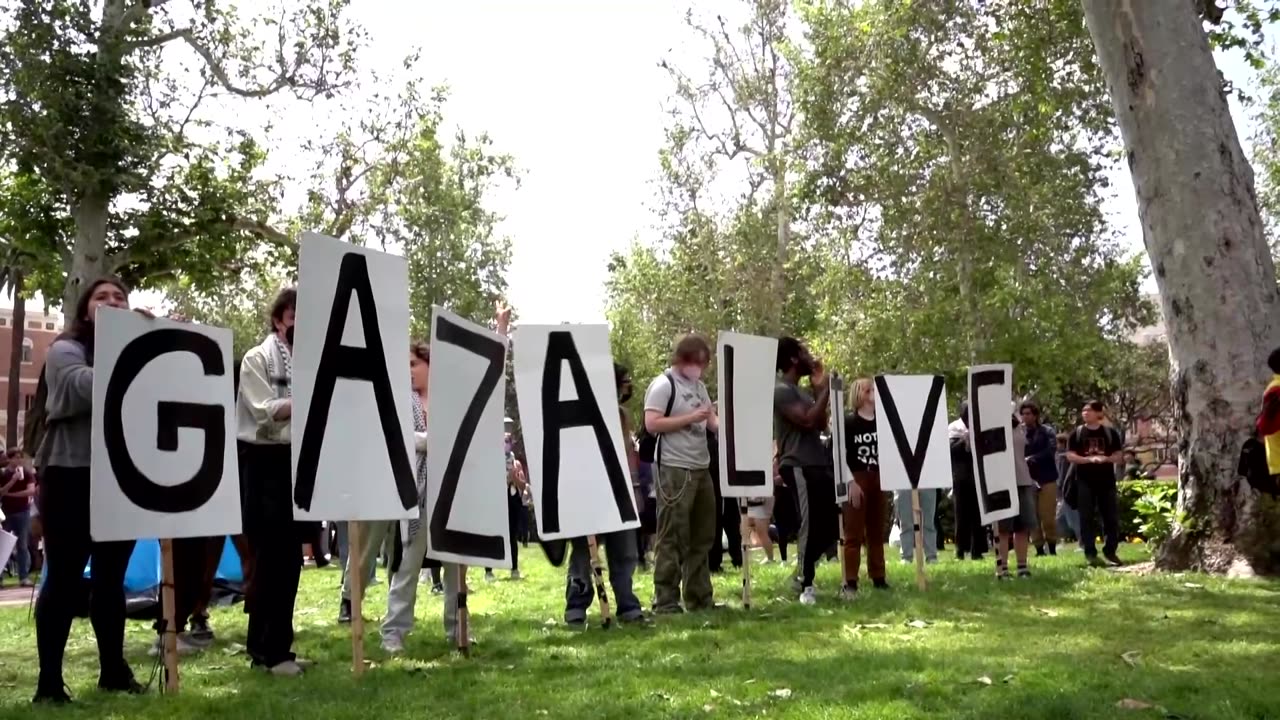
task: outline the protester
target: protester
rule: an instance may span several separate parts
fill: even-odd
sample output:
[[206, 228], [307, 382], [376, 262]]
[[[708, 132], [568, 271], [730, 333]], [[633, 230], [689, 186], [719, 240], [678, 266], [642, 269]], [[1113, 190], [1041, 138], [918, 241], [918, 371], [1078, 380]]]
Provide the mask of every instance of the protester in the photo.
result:
[[657, 502], [653, 463], [639, 461], [637, 465], [637, 508], [640, 522], [640, 526], [637, 530], [637, 540], [639, 564], [641, 569], [647, 571], [649, 567], [649, 551], [653, 544], [652, 540], [657, 527], [656, 510]]
[[[172, 540], [172, 549], [174, 573], [174, 586], [176, 649], [180, 656], [200, 652], [211, 644], [213, 636], [205, 621], [200, 634], [186, 631], [188, 619], [192, 620], [191, 626], [194, 632], [197, 608], [203, 596], [206, 607], [222, 546], [225, 542], [225, 536], [205, 537], [177, 538]], [[158, 637], [147, 653], [154, 657], [162, 653], [165, 623], [161, 617], [153, 624]], [[218, 547], [218, 556], [211, 555], [210, 545]]]
[[[596, 535], [597, 547], [603, 547], [607, 560], [609, 581], [614, 594], [614, 610], [619, 621], [625, 623], [647, 623], [648, 619], [633, 588], [634, 572], [638, 561], [636, 534], [630, 530]], [[594, 599], [593, 586], [593, 572], [588, 538], [583, 537], [571, 539], [566, 578], [565, 607], [564, 620], [571, 630], [580, 631], [586, 629], [586, 614]], [[631, 424], [623, 406], [624, 398], [629, 399], [632, 387], [629, 369], [615, 363], [615, 382], [620, 416], [624, 437], [633, 435]], [[632, 443], [626, 443], [625, 448], [630, 474], [635, 479], [639, 463], [638, 452]]]
[[98, 542], [90, 536], [90, 475], [95, 319], [100, 306], [129, 309], [128, 288], [118, 279], [105, 278], [88, 285], [78, 300], [70, 330], [61, 334], [50, 346], [41, 380], [45, 387], [46, 429], [34, 461], [40, 476], [38, 503], [42, 523], [47, 566], [44, 583], [36, 604], [36, 630], [39, 661], [39, 677], [34, 702], [65, 703], [71, 701], [64, 688], [62, 668], [65, 649], [77, 606], [83, 601], [82, 575], [87, 562], [91, 561], [90, 617], [98, 647], [100, 676], [97, 685], [104, 690], [139, 694], [146, 691], [136, 680], [124, 657], [125, 603], [124, 578], [135, 541]]
[[292, 361], [296, 288], [281, 290], [270, 307], [268, 333], [262, 342], [245, 353], [240, 370], [240, 387], [237, 403], [238, 438], [245, 443], [243, 469], [247, 475], [243, 522], [253, 556], [254, 576], [246, 646], [252, 664], [278, 676], [299, 676], [307, 665], [290, 650], [294, 641], [293, 616], [302, 562], [301, 545], [310, 539], [311, 525], [293, 520], [291, 440], [292, 395]]
[[1008, 559], [1011, 543], [1014, 549], [1017, 565], [1017, 577], [1028, 579], [1031, 575], [1028, 564], [1029, 537], [1037, 522], [1036, 498], [1033, 490], [1034, 482], [1026, 453], [1028, 438], [1019, 426], [1019, 417], [1012, 417], [1014, 466], [1019, 507], [1017, 515], [997, 522], [997, 548], [996, 575], [998, 580], [1009, 580]]
[[1042, 424], [1040, 407], [1031, 401], [1024, 401], [1019, 409], [1026, 449], [1026, 466], [1034, 483], [1033, 492], [1037, 521], [1034, 538], [1037, 556], [1050, 555], [1056, 555], [1057, 536], [1056, 527], [1057, 489], [1058, 472], [1055, 460], [1055, 434], [1052, 428]]
[[1098, 567], [1104, 564], [1098, 557], [1095, 542], [1096, 527], [1095, 512], [1100, 515], [1104, 533], [1103, 558], [1114, 567], [1122, 564], [1116, 554], [1119, 542], [1117, 485], [1115, 466], [1122, 457], [1122, 440], [1116, 429], [1103, 425], [1105, 407], [1100, 401], [1090, 400], [1082, 409], [1083, 424], [1073, 432], [1068, 442], [1067, 458], [1075, 467], [1080, 529], [1080, 542], [1088, 563]]
[[[1078, 542], [1079, 534], [1079, 513], [1067, 499], [1066, 492], [1067, 486], [1073, 482], [1076, 467], [1067, 458], [1067, 449], [1070, 433], [1058, 433], [1057, 438], [1057, 447], [1055, 461], [1057, 472], [1059, 479], [1057, 490], [1057, 527], [1061, 536], [1063, 527], [1069, 534], [1071, 539]], [[1076, 550], [1081, 551], [1081, 547]]]
[[[838, 536], [832, 456], [822, 442], [821, 431], [826, 428], [829, 407], [828, 377], [822, 365], [798, 339], [783, 336], [778, 342], [777, 367], [779, 374], [774, 393], [774, 422], [781, 475], [794, 494], [798, 516], [798, 542], [800, 603], [808, 605], [816, 604], [814, 579], [817, 562]], [[800, 387], [799, 380], [809, 378], [809, 391]]]
[[969, 409], [966, 402], [962, 402], [959, 409], [959, 417], [948, 426], [953, 482], [953, 498], [956, 532], [956, 547], [957, 559], [964, 560], [967, 553], [972, 560], [981, 560], [988, 548], [986, 529], [980, 522], [980, 513], [977, 501], [977, 490], [974, 476], [969, 424]]
[[[853, 410], [844, 417], [845, 428], [846, 462], [853, 475], [854, 483], [850, 488], [850, 500], [841, 508], [845, 540], [844, 549], [844, 583], [841, 594], [849, 599], [857, 593], [862, 546], [866, 546], [868, 575], [876, 589], [888, 589], [882, 533], [887, 513], [879, 476], [877, 428], [874, 393], [874, 381], [870, 378], [860, 378], [852, 384], [851, 397]], [[861, 494], [861, 503], [853, 502], [853, 494]]]
[[[708, 431], [707, 441], [710, 457], [709, 473], [715, 496], [716, 522], [711, 549], [708, 554], [709, 569], [715, 575], [723, 572], [723, 558], [727, 551], [733, 568], [741, 568], [743, 562], [742, 541], [742, 522], [740, 506], [737, 498], [725, 498], [722, 494], [719, 480], [720, 474], [718, 444], [718, 434]], [[716, 404], [712, 403], [713, 411], [718, 411]]]
[[[16, 542], [13, 552], [19, 587], [32, 587], [30, 578], [32, 555], [30, 526], [31, 522], [31, 500], [36, 491], [35, 472], [31, 463], [21, 449], [11, 448], [6, 454], [7, 464], [0, 473], [0, 513], [3, 517], [3, 528], [15, 536]], [[0, 588], [4, 584], [0, 578]]]
[[522, 463], [515, 457], [513, 436], [509, 430], [504, 435], [504, 451], [506, 459], [508, 506], [508, 524], [510, 539], [510, 551], [512, 566], [510, 576], [511, 580], [520, 580], [522, 576], [519, 569], [519, 545], [524, 542], [527, 522], [527, 515], [524, 504], [524, 498], [528, 491], [528, 485]]
[[646, 391], [644, 403], [644, 420], [647, 431], [657, 437], [655, 456], [657, 497], [658, 501], [654, 575], [654, 613], [665, 614], [704, 609], [713, 605], [708, 553], [716, 541], [715, 532], [719, 510], [711, 477], [708, 431], [716, 432], [718, 420], [701, 377], [710, 361], [710, 347], [701, 337], [690, 335], [681, 339], [676, 346], [669, 369], [654, 379]]

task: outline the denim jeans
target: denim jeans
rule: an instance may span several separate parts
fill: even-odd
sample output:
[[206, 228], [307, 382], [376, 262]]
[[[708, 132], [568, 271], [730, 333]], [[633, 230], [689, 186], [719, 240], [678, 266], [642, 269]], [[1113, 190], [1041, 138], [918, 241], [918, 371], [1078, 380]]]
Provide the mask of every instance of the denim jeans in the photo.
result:
[[[913, 561], [915, 547], [914, 524], [911, 496], [911, 491], [896, 491], [895, 502], [901, 534], [901, 556], [904, 561]], [[932, 490], [921, 490], [919, 494], [923, 518], [924, 546], [926, 560], [935, 560], [937, 556], [937, 533], [935, 523], [935, 514], [938, 494]]]
[[[638, 561], [635, 532], [628, 530], [597, 536], [597, 543], [602, 546], [607, 559], [609, 580], [613, 594], [614, 611], [619, 620], [626, 621], [640, 619], [643, 615], [642, 606], [633, 589], [633, 574]], [[594, 583], [587, 540], [583, 538], [576, 538], [571, 541], [571, 550], [568, 562], [565, 621], [571, 623], [585, 622], [588, 609], [594, 600]]]
[[29, 543], [30, 539], [31, 510], [25, 511], [8, 514], [3, 523], [4, 529], [15, 535], [17, 539], [13, 553], [17, 566], [19, 582], [27, 580], [30, 572], [31, 559]]

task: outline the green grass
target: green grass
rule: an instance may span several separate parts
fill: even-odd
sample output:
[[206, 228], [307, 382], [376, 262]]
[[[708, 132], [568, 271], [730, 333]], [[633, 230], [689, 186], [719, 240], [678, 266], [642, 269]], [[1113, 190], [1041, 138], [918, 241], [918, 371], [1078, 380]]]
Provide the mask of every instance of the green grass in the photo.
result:
[[[1076, 552], [1033, 563], [1034, 580], [996, 584], [989, 564], [960, 563], [950, 558], [931, 568], [931, 588], [918, 592], [911, 567], [891, 563], [892, 592], [870, 592], [851, 605], [834, 599], [839, 567], [826, 563], [819, 572], [820, 605], [809, 609], [791, 601], [786, 572], [778, 566], [756, 567], [756, 608], [740, 611], [738, 576], [718, 577], [716, 591], [730, 609], [661, 620], [653, 627], [570, 633], [561, 627], [563, 576], [530, 548], [525, 582], [487, 584], [472, 570], [472, 626], [479, 643], [468, 660], [449, 651], [440, 628], [441, 598], [420, 594], [417, 628], [402, 659], [387, 659], [377, 647], [376, 625], [370, 623], [367, 652], [374, 665], [357, 681], [350, 673], [350, 635], [335, 625], [338, 572], [306, 569], [296, 612], [297, 650], [320, 664], [301, 679], [276, 679], [250, 670], [242, 649], [245, 619], [239, 607], [217, 609], [212, 620], [220, 640], [204, 656], [184, 661], [180, 696], [116, 697], [96, 692], [96, 650], [87, 620], [75, 623], [65, 673], [77, 703], [73, 708], [32, 710], [29, 702], [36, 676], [34, 632], [25, 607], [0, 609], [0, 718], [250, 719], [553, 718], [966, 718], [1280, 718], [1280, 583], [1192, 576], [1138, 575], [1085, 570]], [[152, 637], [145, 623], [132, 622], [127, 633], [130, 658], [141, 677], [151, 668], [143, 650]], [[385, 584], [372, 588], [365, 615], [376, 618], [385, 604]], [[1161, 708], [1130, 711], [1116, 707], [1126, 697]], [[636, 574], [641, 599], [651, 595], [650, 576]], [[1144, 559], [1140, 548], [1125, 548], [1126, 560]]]

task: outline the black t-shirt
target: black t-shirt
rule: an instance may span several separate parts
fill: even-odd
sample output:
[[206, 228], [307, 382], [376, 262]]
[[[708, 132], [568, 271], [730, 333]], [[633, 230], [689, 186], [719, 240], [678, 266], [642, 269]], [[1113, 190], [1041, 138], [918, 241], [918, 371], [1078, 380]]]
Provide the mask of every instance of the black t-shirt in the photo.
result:
[[[1115, 429], [1103, 426], [1093, 429], [1081, 425], [1072, 434], [1068, 443], [1068, 450], [1078, 455], [1086, 457], [1099, 456], [1108, 457], [1122, 450], [1122, 442], [1119, 434]], [[1115, 481], [1115, 469], [1113, 465], [1109, 462], [1077, 464], [1076, 469], [1078, 479], [1090, 482]]]
[[851, 471], [856, 472], [868, 470], [878, 471], [878, 446], [876, 424], [875, 419], [867, 419], [862, 417], [855, 412], [847, 415], [845, 419], [845, 440], [848, 465]]

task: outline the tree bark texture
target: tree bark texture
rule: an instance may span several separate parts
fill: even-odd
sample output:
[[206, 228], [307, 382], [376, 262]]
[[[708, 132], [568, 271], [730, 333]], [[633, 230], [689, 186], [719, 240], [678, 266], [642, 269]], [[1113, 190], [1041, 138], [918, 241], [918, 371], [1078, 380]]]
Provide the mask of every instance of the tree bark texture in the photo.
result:
[[1242, 151], [1208, 41], [1192, 3], [1161, 0], [1082, 0], [1088, 26], [1107, 80], [1133, 180], [1146, 247], [1159, 289], [1173, 367], [1173, 392], [1180, 453], [1179, 524], [1157, 555], [1157, 564], [1167, 569], [1190, 569], [1247, 574], [1280, 572], [1280, 504], [1256, 492], [1236, 474], [1239, 449], [1250, 433], [1267, 377], [1266, 356], [1280, 341], [1280, 305], [1273, 266], [1259, 214], [1252, 171]]

